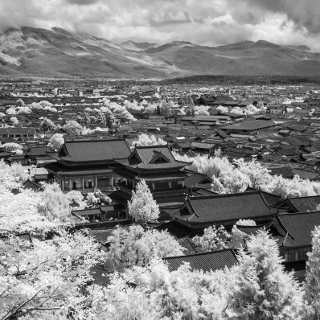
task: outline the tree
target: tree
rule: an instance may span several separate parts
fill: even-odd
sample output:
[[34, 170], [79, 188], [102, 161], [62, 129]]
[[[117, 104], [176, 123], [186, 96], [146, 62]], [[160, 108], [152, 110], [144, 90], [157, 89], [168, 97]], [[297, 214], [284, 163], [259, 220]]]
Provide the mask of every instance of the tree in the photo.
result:
[[45, 132], [49, 131], [57, 129], [56, 128], [56, 126], [53, 121], [45, 117], [41, 120], [40, 124], [40, 128]]
[[318, 226], [312, 231], [312, 252], [308, 254], [308, 260], [306, 266], [306, 299], [309, 304], [310, 313], [309, 318], [310, 320], [313, 319], [315, 320], [320, 318], [320, 267], [319, 269], [320, 261], [320, 227]]
[[230, 245], [231, 235], [227, 232], [223, 226], [215, 227], [217, 226], [210, 226], [207, 228], [205, 228], [202, 236], [196, 236], [192, 238], [193, 243], [202, 251], [206, 252], [207, 251], [211, 251], [224, 249], [230, 247]]
[[212, 273], [205, 273], [198, 271], [192, 271], [187, 264], [182, 266], [177, 270], [170, 273], [167, 265], [158, 260], [154, 260], [146, 267], [136, 267], [126, 270], [120, 274], [115, 274], [111, 277], [109, 285], [103, 288], [95, 286], [90, 293], [90, 302], [91, 308], [86, 316], [87, 319], [94, 320], [110, 319], [119, 320], [125, 319], [146, 320], [163, 320], [176, 319], [185, 320], [190, 319], [194, 320], [213, 319], [217, 320], [228, 319], [224, 315], [228, 300], [229, 295], [234, 285], [234, 276], [233, 272], [229, 270]]
[[133, 225], [126, 228], [118, 227], [113, 230], [107, 241], [109, 244], [108, 257], [116, 269], [120, 269], [137, 265], [143, 266], [148, 264], [153, 258], [159, 258], [179, 255], [183, 255], [183, 249], [177, 241], [166, 231], [149, 230], [145, 231], [142, 226], [137, 225]]
[[[54, 183], [55, 184], [49, 184], [45, 185], [45, 188], [41, 196], [42, 201], [38, 205], [38, 210], [41, 214], [45, 215], [48, 220], [54, 220], [62, 222], [69, 222], [71, 217], [70, 206], [69, 207], [70, 201], [69, 197], [63, 193], [58, 184]], [[72, 202], [72, 196], [71, 199]]]
[[136, 190], [132, 192], [132, 196], [131, 201], [128, 202], [128, 210], [129, 214], [135, 221], [140, 222], [154, 222], [158, 219], [160, 212], [159, 207], [156, 201], [154, 200], [149, 188], [145, 181], [146, 180], [142, 180], [137, 183]]
[[285, 319], [292, 320], [297, 319], [301, 319], [303, 314], [303, 300], [302, 291], [297, 283], [293, 278], [292, 274], [287, 273], [284, 269], [277, 244], [265, 231], [259, 231], [256, 236], [251, 236], [247, 243], [247, 251], [240, 250], [239, 259], [240, 264], [235, 272], [237, 277], [235, 286], [230, 298], [229, 307], [227, 311], [230, 318], [240, 320], [262, 320]]
[[13, 142], [8, 142], [4, 144], [3, 143], [2, 148], [7, 152], [12, 152], [23, 151], [23, 146], [17, 143]]
[[135, 139], [132, 143], [132, 147], [137, 146], [152, 146], [163, 145], [167, 145], [167, 142], [162, 139], [161, 137], [157, 137], [153, 135], [150, 135], [142, 133], [138, 137], [136, 141]]
[[19, 119], [18, 121], [17, 117], [14, 116], [10, 118], [11, 123], [15, 126], [18, 126], [19, 124]]
[[75, 135], [75, 136], [83, 134], [82, 133], [83, 128], [82, 127], [77, 121], [73, 120], [70, 120], [66, 122], [67, 123], [63, 126], [63, 130], [68, 134], [71, 135]]
[[180, 155], [176, 153], [174, 155], [177, 160], [191, 162], [190, 169], [205, 174], [213, 180], [212, 186], [212, 190], [219, 193], [226, 193], [243, 192], [248, 186], [281, 196], [282, 198], [320, 195], [320, 181], [311, 181], [307, 179], [301, 179], [298, 175], [291, 179], [287, 179], [280, 176], [271, 175], [269, 170], [256, 161], [245, 161], [242, 159], [233, 160], [231, 163], [227, 157], [216, 156], [208, 158], [207, 156], [188, 157], [187, 155]]
[[84, 233], [78, 232], [71, 235], [63, 231], [50, 240], [42, 241], [33, 237], [32, 242], [21, 237], [12, 235], [0, 238], [0, 292], [1, 296], [0, 303], [0, 316], [1, 320], [22, 319], [68, 319], [76, 309], [81, 314], [80, 309], [85, 306], [86, 296], [86, 289], [92, 280], [90, 270], [96, 264], [104, 260], [104, 255], [99, 249], [98, 244]]
[[57, 133], [53, 134], [49, 140], [49, 141], [48, 145], [53, 148], [53, 149], [57, 151], [60, 150], [60, 149], [64, 143], [64, 138], [63, 134]]

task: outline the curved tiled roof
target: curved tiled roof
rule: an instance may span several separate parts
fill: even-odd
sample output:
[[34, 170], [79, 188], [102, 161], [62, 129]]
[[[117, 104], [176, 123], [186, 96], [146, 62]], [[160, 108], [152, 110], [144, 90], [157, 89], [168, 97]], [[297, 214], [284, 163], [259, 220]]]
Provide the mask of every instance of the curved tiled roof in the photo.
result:
[[207, 222], [216, 223], [221, 223], [225, 221], [235, 221], [239, 219], [253, 219], [255, 218], [271, 216], [275, 215], [276, 211], [270, 207], [260, 192], [253, 191], [255, 192], [247, 192], [235, 194], [189, 197], [186, 203], [186, 207], [191, 215], [181, 216], [177, 218], [192, 223], [203, 223]]
[[164, 260], [168, 265], [169, 270], [172, 271], [176, 270], [185, 263], [189, 263], [192, 270], [201, 270], [206, 272], [218, 270], [227, 267], [229, 268], [233, 266], [238, 263], [234, 250], [230, 249], [226, 249], [224, 250], [211, 252], [192, 254], [194, 255], [187, 255], [183, 256], [171, 257], [164, 258]]
[[76, 162], [107, 161], [128, 158], [130, 154], [130, 150], [125, 140], [116, 139], [104, 140], [74, 141], [66, 142], [60, 151], [58, 159], [70, 162]]

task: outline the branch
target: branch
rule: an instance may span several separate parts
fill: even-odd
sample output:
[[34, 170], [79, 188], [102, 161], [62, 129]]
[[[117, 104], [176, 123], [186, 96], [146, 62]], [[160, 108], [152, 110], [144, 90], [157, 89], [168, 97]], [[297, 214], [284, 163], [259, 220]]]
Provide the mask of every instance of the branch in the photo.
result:
[[16, 314], [17, 314], [19, 310], [20, 310], [27, 304], [31, 301], [40, 293], [42, 289], [38, 290], [33, 296], [22, 303], [15, 308], [11, 308], [1, 320], [8, 320]]

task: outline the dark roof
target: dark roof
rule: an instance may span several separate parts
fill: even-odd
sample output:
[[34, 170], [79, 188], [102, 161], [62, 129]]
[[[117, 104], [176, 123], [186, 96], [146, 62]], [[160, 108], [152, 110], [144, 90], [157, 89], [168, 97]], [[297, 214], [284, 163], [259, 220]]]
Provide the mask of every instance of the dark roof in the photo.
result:
[[102, 161], [108, 161], [127, 158], [130, 154], [130, 150], [125, 140], [120, 139], [108, 140], [97, 140], [75, 141], [66, 142], [59, 153], [59, 160], [62, 160], [70, 162], [79, 162]]
[[161, 169], [180, 168], [184, 167], [187, 163], [175, 160], [174, 156], [167, 145], [160, 145], [158, 146], [136, 146], [134, 150], [131, 154], [129, 160], [129, 167], [133, 168], [142, 169]]
[[278, 215], [277, 219], [284, 230], [288, 232], [288, 236], [284, 238], [283, 243], [284, 246], [292, 247], [301, 246], [311, 246], [312, 238], [311, 233], [316, 226], [320, 225], [320, 211], [315, 212], [301, 213], [297, 213]]
[[253, 131], [257, 130], [271, 127], [276, 125], [277, 124], [273, 121], [271, 120], [262, 120], [248, 119], [250, 120], [245, 120], [241, 122], [230, 125], [222, 128], [220, 129], [231, 131]]
[[188, 171], [189, 170], [185, 170], [185, 171], [188, 175], [185, 179], [185, 186], [188, 188], [190, 188], [198, 186], [205, 184], [210, 184], [212, 183], [212, 179], [206, 175], [200, 173]]
[[205, 272], [218, 270], [227, 267], [229, 268], [237, 264], [237, 260], [235, 252], [231, 249], [227, 249], [225, 250], [217, 251], [213, 252], [199, 253], [191, 255], [164, 258], [164, 261], [167, 262], [169, 270], [172, 271], [176, 270], [185, 263], [189, 263], [192, 270], [201, 270]]
[[216, 146], [213, 144], [201, 142], [192, 142], [191, 144], [191, 148], [194, 149], [196, 149], [207, 150], [207, 151], [212, 149]]
[[269, 206], [261, 193], [257, 191], [252, 192], [247, 192], [235, 194], [219, 195], [191, 197], [186, 200], [186, 207], [191, 215], [183, 215], [176, 217], [177, 219], [192, 223], [220, 223], [229, 221], [232, 222], [241, 219], [255, 219], [255, 218], [271, 216], [275, 215], [276, 211]]
[[308, 196], [310, 197], [306, 197], [288, 198], [287, 200], [290, 206], [295, 209], [296, 212], [303, 212], [312, 211], [316, 211], [318, 206], [320, 205], [320, 196]]

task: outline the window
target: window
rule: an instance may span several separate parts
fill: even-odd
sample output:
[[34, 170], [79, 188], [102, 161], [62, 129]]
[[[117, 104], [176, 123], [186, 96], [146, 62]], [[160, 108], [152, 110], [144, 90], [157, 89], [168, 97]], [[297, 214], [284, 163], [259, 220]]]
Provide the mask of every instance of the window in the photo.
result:
[[111, 177], [99, 177], [98, 180], [98, 188], [100, 189], [104, 189], [109, 188], [113, 186], [113, 181]]
[[84, 188], [87, 189], [93, 189], [94, 187], [94, 182], [93, 178], [85, 178], [84, 183]]
[[80, 179], [76, 179], [72, 181], [72, 190], [75, 190], [82, 189], [82, 184]]

